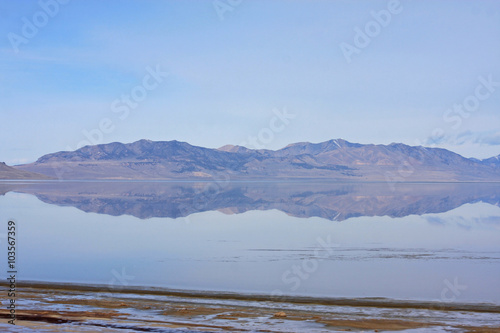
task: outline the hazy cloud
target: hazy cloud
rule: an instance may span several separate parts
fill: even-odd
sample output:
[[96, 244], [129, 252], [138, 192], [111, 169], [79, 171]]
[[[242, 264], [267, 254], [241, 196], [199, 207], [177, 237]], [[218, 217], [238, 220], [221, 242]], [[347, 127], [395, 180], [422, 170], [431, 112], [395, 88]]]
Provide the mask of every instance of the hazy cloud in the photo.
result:
[[474, 144], [494, 146], [500, 145], [500, 131], [496, 130], [491, 130], [489, 131], [476, 132], [468, 131], [464, 131], [454, 135], [448, 135], [428, 137], [426, 141], [426, 145], [434, 145], [447, 144], [460, 146], [461, 145], [469, 145]]

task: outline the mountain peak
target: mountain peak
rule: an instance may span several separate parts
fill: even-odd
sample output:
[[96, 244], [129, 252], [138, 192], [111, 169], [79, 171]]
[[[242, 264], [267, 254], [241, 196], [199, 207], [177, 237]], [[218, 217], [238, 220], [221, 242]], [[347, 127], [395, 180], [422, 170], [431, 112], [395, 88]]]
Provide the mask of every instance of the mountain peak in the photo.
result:
[[320, 153], [339, 149], [350, 148], [354, 148], [363, 146], [364, 145], [351, 143], [343, 139], [334, 139], [318, 143], [300, 142], [288, 145], [279, 151], [286, 151], [295, 153], [310, 154], [316, 154]]
[[482, 164], [491, 166], [496, 167], [500, 167], [500, 155], [499, 155], [484, 159], [478, 161]]
[[251, 151], [252, 150], [245, 147], [237, 145], [233, 145], [229, 144], [221, 147], [217, 148], [218, 151], [230, 152], [235, 153], [243, 153]]

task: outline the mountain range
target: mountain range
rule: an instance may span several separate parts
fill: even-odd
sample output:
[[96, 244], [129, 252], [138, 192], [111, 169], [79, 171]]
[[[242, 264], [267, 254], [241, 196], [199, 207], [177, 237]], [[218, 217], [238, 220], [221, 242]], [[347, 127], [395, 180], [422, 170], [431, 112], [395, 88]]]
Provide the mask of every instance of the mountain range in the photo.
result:
[[141, 140], [127, 144], [117, 142], [84, 147], [74, 151], [65, 151], [44, 155], [33, 163], [14, 166], [15, 170], [35, 173], [54, 178], [66, 180], [88, 179], [187, 180], [211, 180], [215, 178], [242, 180], [277, 179], [283, 180], [304, 179], [318, 179], [360, 181], [388, 181], [393, 182], [416, 181], [500, 181], [500, 160], [498, 156], [483, 160], [467, 158], [445, 149], [414, 146], [397, 143], [386, 145], [364, 144], [351, 143], [340, 138], [319, 143], [304, 142], [291, 144], [279, 150], [251, 149], [239, 146], [227, 145], [217, 149], [204, 148], [177, 141], [159, 141]]

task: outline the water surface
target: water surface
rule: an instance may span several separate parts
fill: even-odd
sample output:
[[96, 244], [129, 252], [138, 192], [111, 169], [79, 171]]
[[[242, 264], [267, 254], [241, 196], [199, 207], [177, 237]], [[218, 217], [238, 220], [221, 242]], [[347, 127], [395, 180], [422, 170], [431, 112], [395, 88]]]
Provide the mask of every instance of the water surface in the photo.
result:
[[[338, 298], [381, 297], [393, 299], [500, 304], [500, 206], [500, 187], [496, 184], [401, 184], [391, 187], [386, 184], [256, 183], [218, 182], [205, 183], [131, 182], [0, 182], [0, 220], [15, 219], [19, 227], [18, 239], [19, 279], [37, 281], [103, 284], [112, 288], [120, 286], [150, 286], [186, 290], [204, 290], [281, 295], [295, 295]], [[0, 258], [3, 268], [6, 255]]]

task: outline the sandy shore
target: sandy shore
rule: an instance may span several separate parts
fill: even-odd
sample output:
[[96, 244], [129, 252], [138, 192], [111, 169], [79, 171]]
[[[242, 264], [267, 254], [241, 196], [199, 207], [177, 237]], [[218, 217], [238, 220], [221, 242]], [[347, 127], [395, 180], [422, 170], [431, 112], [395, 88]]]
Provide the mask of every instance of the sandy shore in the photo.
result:
[[500, 332], [500, 306], [485, 304], [466, 304], [400, 301], [381, 299], [324, 299], [301, 297], [270, 298], [264, 295], [243, 295], [227, 293], [190, 292], [155, 289], [130, 288], [112, 291], [100, 286], [82, 286], [66, 284], [18, 283], [17, 290], [16, 326], [7, 324], [9, 313], [4, 305], [0, 311], [0, 330], [15, 332], [213, 332], [306, 332], [379, 331], [444, 332]]

